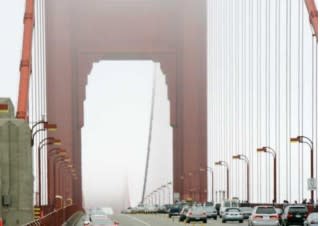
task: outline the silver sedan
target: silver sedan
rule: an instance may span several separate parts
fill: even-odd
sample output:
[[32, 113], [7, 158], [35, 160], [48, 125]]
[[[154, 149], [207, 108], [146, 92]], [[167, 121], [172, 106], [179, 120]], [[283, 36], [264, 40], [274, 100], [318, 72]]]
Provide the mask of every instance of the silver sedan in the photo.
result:
[[241, 210], [238, 208], [233, 207], [229, 208], [226, 208], [224, 214], [222, 216], [222, 223], [226, 223], [228, 221], [238, 221], [239, 223], [243, 223], [243, 215], [241, 214]]

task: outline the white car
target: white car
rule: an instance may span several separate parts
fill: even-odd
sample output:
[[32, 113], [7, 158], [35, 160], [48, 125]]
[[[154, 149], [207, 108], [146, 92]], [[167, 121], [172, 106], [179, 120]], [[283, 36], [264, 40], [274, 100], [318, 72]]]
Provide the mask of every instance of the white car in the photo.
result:
[[156, 205], [148, 205], [146, 206], [145, 207], [145, 213], [157, 213], [159, 209], [160, 208]]
[[309, 215], [304, 223], [304, 226], [318, 226], [318, 214], [319, 213], [315, 212], [310, 214]]
[[203, 223], [207, 223], [207, 215], [206, 211], [203, 206], [192, 206], [188, 211], [186, 215], [186, 223], [189, 223], [195, 221], [202, 221]]
[[253, 209], [252, 214], [249, 218], [248, 226], [280, 226], [279, 220], [279, 216], [274, 206], [257, 206]]
[[222, 217], [222, 223], [226, 223], [228, 221], [238, 221], [239, 223], [243, 223], [243, 215], [241, 214], [241, 210], [238, 208], [230, 207], [232, 208], [226, 208], [225, 211], [224, 215]]

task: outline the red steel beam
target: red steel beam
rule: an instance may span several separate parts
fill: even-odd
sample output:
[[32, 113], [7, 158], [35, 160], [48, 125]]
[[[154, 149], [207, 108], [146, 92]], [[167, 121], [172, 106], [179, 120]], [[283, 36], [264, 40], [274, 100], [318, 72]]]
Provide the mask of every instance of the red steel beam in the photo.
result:
[[20, 78], [19, 91], [18, 102], [17, 113], [16, 118], [27, 120], [28, 99], [29, 95], [29, 83], [30, 75], [32, 70], [31, 66], [32, 50], [32, 41], [34, 22], [34, 0], [26, 0], [24, 19], [24, 29], [23, 38], [22, 57], [20, 65]]
[[314, 31], [314, 36], [315, 34], [317, 41], [318, 39], [318, 11], [316, 6], [314, 0], [305, 0], [306, 7], [308, 11], [309, 15], [309, 20], [312, 26]]

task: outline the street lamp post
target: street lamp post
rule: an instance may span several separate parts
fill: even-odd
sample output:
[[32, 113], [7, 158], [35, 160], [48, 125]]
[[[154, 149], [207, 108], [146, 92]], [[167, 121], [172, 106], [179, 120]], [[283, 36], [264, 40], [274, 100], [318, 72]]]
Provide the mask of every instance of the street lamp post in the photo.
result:
[[[34, 144], [35, 137], [39, 132], [46, 131], [46, 130], [49, 131], [55, 131], [57, 129], [57, 125], [55, 124], [51, 124], [47, 122], [43, 121], [41, 121], [37, 123], [31, 128], [31, 134], [32, 132], [31, 139], [31, 146], [35, 145]], [[43, 128], [39, 129], [35, 131], [34, 131], [37, 125], [39, 125], [40, 124], [44, 124]]]
[[276, 151], [272, 148], [267, 146], [263, 146], [265, 147], [259, 148], [258, 147], [257, 152], [263, 152], [272, 154], [274, 161], [273, 167], [274, 173], [274, 177], [273, 190], [273, 194], [274, 198], [273, 199], [273, 203], [276, 203], [277, 201], [277, 173], [276, 169], [277, 165], [276, 166], [277, 162]]
[[215, 165], [221, 166], [225, 166], [227, 170], [227, 199], [231, 198], [230, 197], [229, 182], [229, 167], [227, 162], [225, 161], [217, 161], [219, 162], [215, 162]]
[[41, 150], [44, 146], [49, 145], [56, 144], [60, 143], [60, 140], [58, 140], [52, 137], [48, 137], [40, 141], [38, 149], [38, 179], [39, 185], [38, 183], [39, 200], [39, 207], [41, 207], [41, 199], [42, 194], [41, 187], [42, 183], [41, 172]]
[[167, 184], [168, 190], [168, 204], [171, 204], [171, 191], [170, 187], [172, 184], [172, 182], [168, 182]]
[[166, 184], [162, 186], [161, 186], [163, 193], [163, 206], [165, 203], [166, 193], [166, 189], [167, 185]]
[[[307, 144], [310, 148], [310, 177], [313, 178], [314, 176], [313, 170], [314, 166], [313, 145], [313, 141], [309, 138], [305, 136], [298, 136], [294, 138], [292, 138], [289, 140], [293, 143], [302, 143]], [[311, 190], [311, 200], [314, 201], [314, 190]]]
[[248, 157], [242, 154], [237, 154], [239, 155], [234, 155], [233, 158], [234, 159], [242, 160], [246, 162], [247, 168], [247, 201], [250, 202], [249, 199], [250, 201], [250, 170], [249, 161]]
[[54, 191], [54, 189], [55, 183], [53, 182], [54, 178], [54, 166], [52, 161], [52, 157], [63, 157], [67, 155], [66, 150], [59, 148], [54, 148], [48, 151], [47, 166], [48, 188], [48, 204], [51, 208], [53, 206], [54, 196], [55, 196]]

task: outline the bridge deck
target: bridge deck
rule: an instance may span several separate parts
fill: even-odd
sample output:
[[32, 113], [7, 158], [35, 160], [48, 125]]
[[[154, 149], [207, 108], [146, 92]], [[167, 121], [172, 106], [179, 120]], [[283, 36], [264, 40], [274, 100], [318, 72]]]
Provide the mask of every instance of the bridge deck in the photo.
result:
[[[207, 224], [203, 224], [202, 222], [196, 222], [188, 224], [180, 222], [179, 222], [177, 217], [175, 217], [171, 219], [168, 218], [168, 215], [151, 215], [137, 214], [127, 215], [122, 214], [118, 215], [115, 215], [111, 217], [114, 220], [120, 222], [119, 226], [180, 226], [189, 225], [194, 226], [192, 225], [203, 226], [215, 226], [222, 225], [221, 220], [222, 219], [214, 220], [208, 220]], [[239, 222], [233, 223], [232, 222], [228, 223], [228, 222], [224, 224], [223, 225], [227, 226], [230, 225], [247, 225], [248, 223], [246, 219], [242, 224], [238, 223]], [[83, 219], [81, 219], [77, 225], [78, 226], [83, 226]]]

